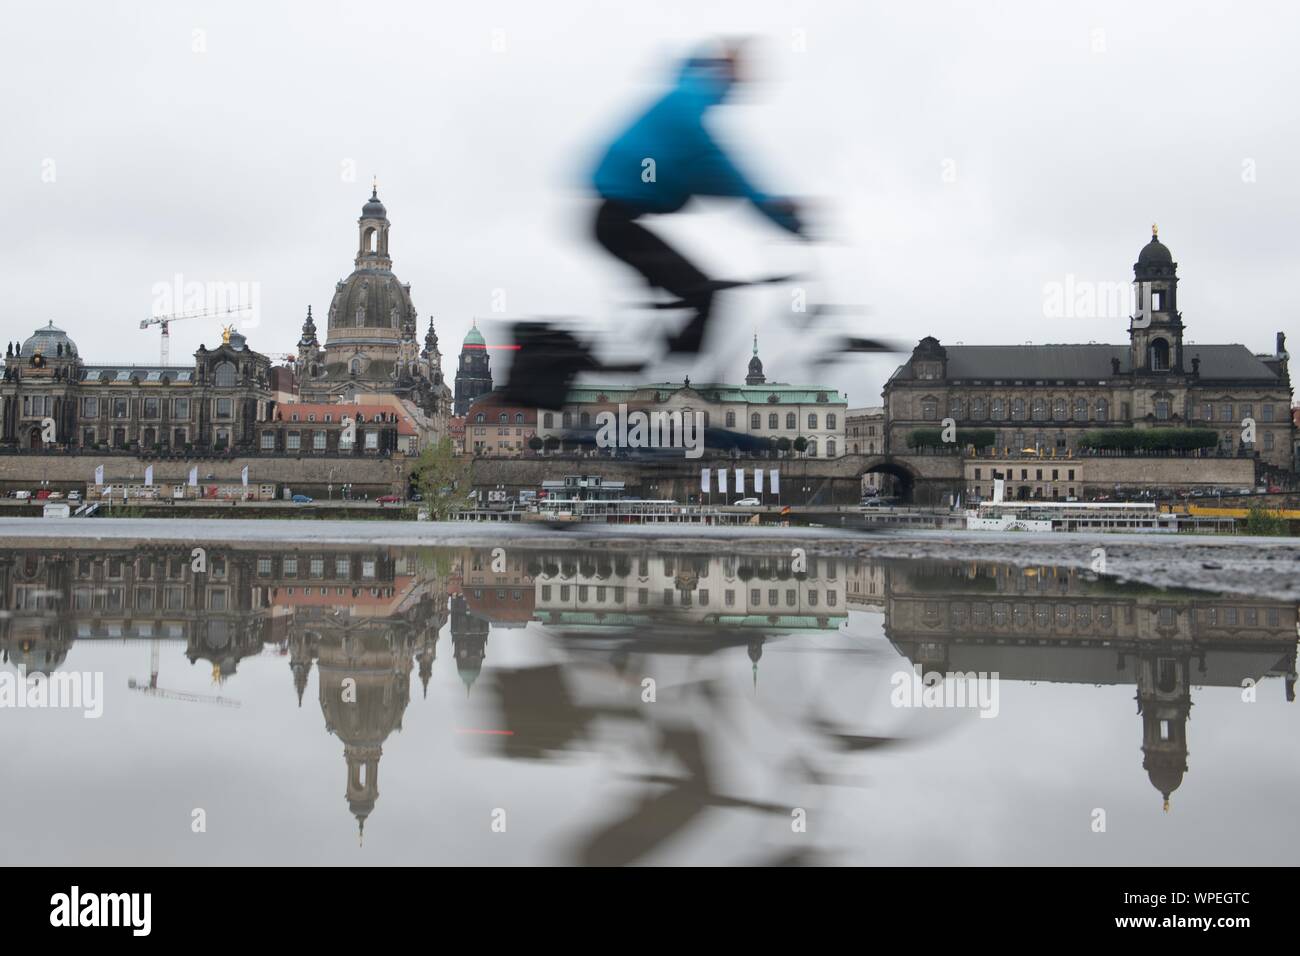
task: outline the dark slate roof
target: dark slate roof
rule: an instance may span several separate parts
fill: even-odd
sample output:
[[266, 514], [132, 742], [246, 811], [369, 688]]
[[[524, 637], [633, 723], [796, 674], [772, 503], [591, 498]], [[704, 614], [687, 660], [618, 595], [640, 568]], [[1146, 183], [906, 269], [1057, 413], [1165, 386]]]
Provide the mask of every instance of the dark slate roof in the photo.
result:
[[142, 383], [160, 383], [164, 374], [172, 383], [193, 383], [195, 370], [193, 366], [145, 366], [124, 364], [122, 365], [87, 365], [82, 367], [81, 380], [90, 383], [100, 382], [108, 372], [107, 382], [129, 383], [133, 376], [137, 376]]
[[[1112, 376], [1112, 358], [1119, 358], [1121, 374], [1131, 372], [1129, 346], [1102, 344], [1047, 344], [1043, 345], [945, 345], [948, 379], [1049, 380], [1105, 379]], [[1200, 357], [1200, 379], [1233, 379], [1277, 381], [1277, 374], [1243, 345], [1210, 345], [1184, 344], [1184, 367], [1190, 373], [1192, 358]], [[911, 377], [904, 365], [898, 378]]]

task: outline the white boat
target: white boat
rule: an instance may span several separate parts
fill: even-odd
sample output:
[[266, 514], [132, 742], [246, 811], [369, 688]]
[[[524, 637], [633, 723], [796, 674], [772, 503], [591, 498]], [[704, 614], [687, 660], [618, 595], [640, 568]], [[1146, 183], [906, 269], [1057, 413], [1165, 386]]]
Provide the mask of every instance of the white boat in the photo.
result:
[[1009, 501], [1003, 499], [1004, 485], [1003, 479], [995, 479], [992, 499], [964, 512], [967, 530], [1048, 532], [1059, 531], [1149, 531], [1172, 532], [1177, 531], [1178, 519], [1176, 515], [1160, 513], [1154, 503], [1127, 502]]

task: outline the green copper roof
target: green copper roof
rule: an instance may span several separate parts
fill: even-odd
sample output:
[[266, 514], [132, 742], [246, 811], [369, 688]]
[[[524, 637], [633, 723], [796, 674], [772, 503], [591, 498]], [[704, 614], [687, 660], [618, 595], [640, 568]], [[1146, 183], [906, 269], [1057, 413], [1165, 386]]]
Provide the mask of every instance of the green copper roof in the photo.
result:
[[486, 344], [481, 332], [477, 329], [476, 325], [472, 325], [471, 329], [465, 337], [464, 342], [466, 346], [470, 345], [483, 346]]

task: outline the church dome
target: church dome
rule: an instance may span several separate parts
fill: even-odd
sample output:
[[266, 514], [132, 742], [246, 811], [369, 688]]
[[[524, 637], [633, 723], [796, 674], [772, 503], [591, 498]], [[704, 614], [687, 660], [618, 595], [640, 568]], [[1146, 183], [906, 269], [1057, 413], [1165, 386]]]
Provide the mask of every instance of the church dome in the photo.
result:
[[340, 340], [335, 330], [346, 332], [356, 329], [359, 334], [367, 330], [384, 329], [400, 331], [409, 317], [413, 317], [413, 306], [408, 288], [400, 283], [392, 271], [359, 269], [338, 285], [331, 303], [328, 319], [331, 342]]
[[1138, 279], [1172, 276], [1176, 267], [1170, 250], [1159, 241], [1154, 225], [1151, 240], [1141, 250], [1137, 261], [1134, 266], [1135, 274]]
[[1173, 261], [1171, 251], [1153, 235], [1151, 241], [1141, 250], [1138, 261], [1139, 265], [1147, 266], [1158, 265], [1171, 265]]
[[62, 356], [77, 356], [77, 349], [75, 344], [62, 329], [54, 326], [51, 320], [46, 327], [39, 328], [22, 344], [22, 356], [30, 356], [39, 351], [46, 359], [59, 357], [59, 346], [62, 345]]
[[463, 346], [473, 346], [484, 347], [486, 344], [485, 339], [474, 323], [465, 337]]
[[377, 196], [377, 187], [372, 189], [372, 195], [362, 208], [362, 218], [375, 218], [386, 219], [386, 208]]

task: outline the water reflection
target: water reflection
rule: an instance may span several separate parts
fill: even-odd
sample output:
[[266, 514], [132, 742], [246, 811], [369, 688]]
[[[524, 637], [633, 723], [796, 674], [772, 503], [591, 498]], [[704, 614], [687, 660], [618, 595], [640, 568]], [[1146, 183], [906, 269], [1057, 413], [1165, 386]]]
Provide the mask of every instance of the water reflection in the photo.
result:
[[[1075, 570], [932, 562], [892, 563], [815, 556], [799, 551], [737, 554], [637, 547], [552, 551], [480, 548], [449, 550], [286, 545], [278, 550], [103, 544], [74, 549], [38, 547], [0, 557], [0, 654], [9, 668], [28, 675], [57, 673], [79, 642], [115, 647], [131, 657], [134, 690], [199, 705], [247, 699], [239, 666], [256, 654], [286, 659], [285, 689], [301, 707], [314, 675], [324, 730], [342, 743], [346, 802], [360, 837], [376, 808], [384, 747], [409, 713], [414, 671], [427, 700], [441, 641], [469, 702], [459, 732], [478, 752], [515, 765], [595, 763], [615, 788], [599, 814], [570, 834], [563, 860], [602, 864], [639, 862], [719, 813], [788, 820], [797, 809], [825, 805], [829, 788], [862, 786], [862, 767], [843, 762], [946, 731], [922, 714], [883, 711], [890, 675], [914, 666], [925, 672], [998, 673], [1005, 682], [1133, 686], [1142, 769], [1166, 806], [1189, 770], [1189, 718], [1199, 689], [1277, 680], [1288, 702], [1295, 696], [1297, 607], [1268, 599], [1123, 586]], [[767, 828], [748, 862], [815, 862], [845, 849], [834, 841], [781, 842]], [[187, 660], [211, 672], [211, 692], [170, 686], [158, 663], [160, 646], [182, 647]], [[524, 656], [504, 652], [530, 632], [543, 642]], [[1117, 762], [1139, 748], [1108, 740]], [[152, 650], [149, 678], [137, 673], [146, 646]], [[736, 682], [739, 649], [744, 648], [744, 693]], [[183, 720], [200, 720], [209, 708], [188, 709]]]

